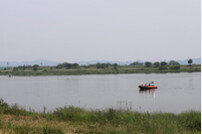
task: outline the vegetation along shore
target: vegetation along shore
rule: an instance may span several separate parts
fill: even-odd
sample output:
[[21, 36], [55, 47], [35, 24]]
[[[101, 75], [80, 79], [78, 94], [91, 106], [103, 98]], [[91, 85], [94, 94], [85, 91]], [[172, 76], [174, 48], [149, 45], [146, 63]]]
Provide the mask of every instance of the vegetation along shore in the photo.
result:
[[0, 133], [52, 133], [56, 134], [71, 133], [118, 133], [122, 134], [127, 133], [151, 133], [156, 134], [171, 133], [175, 134], [176, 133], [201, 133], [201, 112], [192, 111], [179, 114], [165, 113], [142, 113], [136, 112], [129, 110], [118, 110], [110, 109], [102, 111], [97, 110], [95, 111], [84, 110], [84, 109], [73, 107], [69, 107], [59, 108], [52, 112], [47, 112], [45, 111], [41, 112], [27, 111], [15, 105], [10, 106], [1, 99], [0, 102]]
[[15, 75], [27, 76], [32, 75], [71, 75], [92, 74], [116, 74], [137, 73], [167, 73], [188, 72], [200, 72], [201, 70], [201, 65], [192, 65], [192, 62], [190, 58], [187, 65], [181, 65], [177, 62], [176, 61], [164, 62], [153, 62], [155, 63], [149, 62], [142, 63], [136, 62], [132, 63], [129, 65], [122, 65], [107, 63], [100, 63], [88, 65], [80, 65], [76, 63], [65, 63], [59, 64], [56, 66], [43, 66], [36, 65], [30, 66], [32, 65], [26, 65], [15, 67], [8, 67], [10, 66], [0, 68], [0, 75], [10, 75], [8, 74]]

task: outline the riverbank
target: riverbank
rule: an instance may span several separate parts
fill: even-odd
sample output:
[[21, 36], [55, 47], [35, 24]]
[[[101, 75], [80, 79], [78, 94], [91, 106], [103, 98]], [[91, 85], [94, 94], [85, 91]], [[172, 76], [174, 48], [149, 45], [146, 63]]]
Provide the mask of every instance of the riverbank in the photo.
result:
[[195, 65], [189, 66], [185, 65], [181, 65], [180, 68], [176, 68], [172, 66], [159, 67], [159, 68], [154, 67], [136, 66], [119, 66], [115, 68], [114, 67], [110, 67], [102, 69], [93, 67], [79, 67], [71, 69], [66, 69], [64, 68], [60, 69], [53, 67], [38, 67], [37, 70], [33, 70], [32, 68], [22, 69], [11, 68], [5, 69], [0, 70], [0, 75], [7, 75], [11, 74], [15, 76], [28, 76], [47, 75], [74, 75], [93, 74], [119, 74], [138, 73], [170, 73], [189, 72], [201, 72], [201, 65]]
[[199, 112], [192, 111], [179, 114], [178, 115], [170, 113], [143, 113], [135, 112], [128, 110], [117, 110], [111, 109], [104, 111], [88, 111], [80, 108], [70, 107], [59, 108], [52, 112], [48, 114], [44, 109], [44, 112], [39, 113], [32, 111], [27, 111], [18, 107], [17, 105], [10, 106], [2, 100], [0, 102], [0, 132], [13, 133], [11, 132], [20, 133], [52, 133], [56, 134], [69, 133], [122, 133], [120, 134], [129, 133], [156, 133], [160, 134], [167, 133], [201, 133], [201, 113]]

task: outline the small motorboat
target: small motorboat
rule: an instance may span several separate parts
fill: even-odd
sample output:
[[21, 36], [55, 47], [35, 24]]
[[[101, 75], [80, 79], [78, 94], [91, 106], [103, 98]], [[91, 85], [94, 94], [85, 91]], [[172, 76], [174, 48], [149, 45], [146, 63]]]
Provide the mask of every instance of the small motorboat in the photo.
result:
[[139, 87], [141, 90], [152, 89], [157, 89], [157, 86], [153, 85], [154, 84], [153, 80], [152, 82], [147, 85], [148, 84], [143, 85], [139, 85]]
[[157, 86], [151, 85], [139, 85], [139, 88], [142, 89], [157, 89]]

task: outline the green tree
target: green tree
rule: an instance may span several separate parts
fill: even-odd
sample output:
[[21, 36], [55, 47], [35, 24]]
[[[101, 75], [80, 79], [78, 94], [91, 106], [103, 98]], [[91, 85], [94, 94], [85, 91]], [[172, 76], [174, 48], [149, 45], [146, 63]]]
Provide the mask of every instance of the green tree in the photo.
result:
[[192, 59], [190, 59], [189, 58], [188, 63], [191, 67], [192, 61], [193, 63]]
[[102, 68], [101, 63], [97, 63], [96, 66], [96, 68]]
[[68, 69], [75, 68], [76, 68], [80, 65], [76, 63], [71, 64], [71, 63], [64, 62], [66, 63], [59, 64], [55, 67], [59, 69], [64, 68]]
[[24, 71], [26, 68], [26, 66], [24, 64], [22, 68]]
[[146, 60], [145, 65], [147, 67], [149, 67], [153, 64], [151, 62], [147, 61]]
[[39, 66], [40, 65], [33, 65], [33, 70], [36, 71], [38, 70]]
[[162, 66], [166, 66], [168, 64], [164, 61], [159, 64]]
[[77, 63], [73, 63], [72, 66], [72, 68], [76, 68], [80, 65]]
[[177, 61], [171, 60], [169, 63], [169, 65], [174, 66], [180, 65]]
[[113, 67], [116, 71], [118, 65], [116, 62], [114, 65], [113, 63]]
[[96, 66], [96, 68], [100, 68], [105, 69], [103, 68], [107, 68], [112, 64], [107, 63], [97, 63]]
[[13, 70], [13, 71], [17, 71], [18, 69], [18, 67], [14, 67]]
[[129, 65], [134, 66], [139, 66], [143, 64], [144, 63], [141, 63], [137, 61], [134, 62]]
[[160, 63], [158, 62], [154, 62], [154, 64], [152, 64], [156, 67], [159, 67]]
[[63, 65], [62, 66], [68, 69], [72, 68], [72, 64], [70, 63], [63, 63]]

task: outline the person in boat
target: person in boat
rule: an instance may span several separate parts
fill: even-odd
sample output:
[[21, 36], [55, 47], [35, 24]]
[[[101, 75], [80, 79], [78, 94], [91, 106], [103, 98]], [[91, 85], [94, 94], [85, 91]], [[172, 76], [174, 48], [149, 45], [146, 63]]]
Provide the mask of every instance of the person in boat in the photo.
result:
[[146, 82], [144, 86], [147, 86], [147, 84]]

